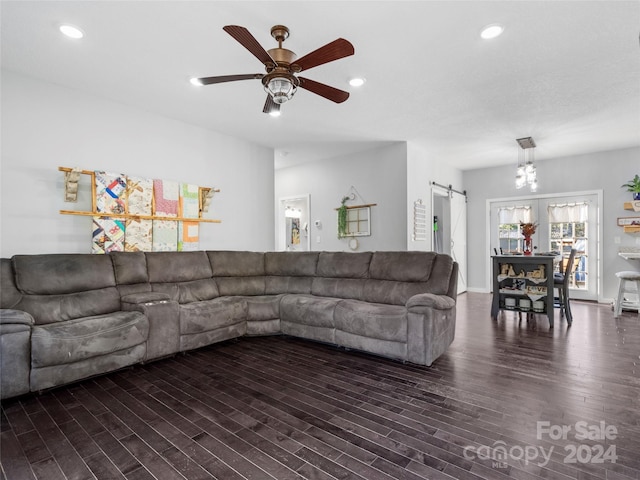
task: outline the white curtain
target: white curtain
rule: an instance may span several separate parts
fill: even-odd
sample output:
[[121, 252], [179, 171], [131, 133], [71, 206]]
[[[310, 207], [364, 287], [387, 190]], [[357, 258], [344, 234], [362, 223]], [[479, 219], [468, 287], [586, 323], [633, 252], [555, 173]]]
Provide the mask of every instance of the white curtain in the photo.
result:
[[532, 207], [529, 205], [521, 205], [519, 206], [500, 207], [498, 210], [498, 224], [509, 224], [530, 223], [532, 222]]
[[580, 223], [588, 221], [588, 205], [587, 201], [582, 203], [558, 204], [548, 206], [549, 223]]

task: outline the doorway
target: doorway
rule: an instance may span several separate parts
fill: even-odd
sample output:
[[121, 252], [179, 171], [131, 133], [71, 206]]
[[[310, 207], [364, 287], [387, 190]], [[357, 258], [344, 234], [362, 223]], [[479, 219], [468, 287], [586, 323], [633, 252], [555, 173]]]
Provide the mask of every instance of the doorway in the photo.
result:
[[277, 243], [279, 251], [310, 251], [309, 218], [310, 220], [310, 194], [279, 198], [277, 230]]
[[[598, 301], [601, 295], [601, 284], [599, 262], [601, 245], [602, 227], [601, 217], [602, 191], [593, 192], [575, 192], [563, 194], [488, 200], [490, 232], [489, 237], [491, 254], [498, 250], [505, 253], [522, 251], [522, 237], [519, 226], [520, 222], [536, 222], [538, 226], [533, 237], [536, 252], [554, 252], [561, 256], [564, 268], [571, 249], [575, 247], [577, 259], [571, 267], [570, 288], [571, 298]], [[490, 278], [491, 274], [489, 262], [486, 269]]]
[[444, 253], [449, 255], [458, 263], [459, 273], [457, 294], [467, 291], [467, 250], [466, 219], [466, 195], [462, 193], [433, 184], [431, 189], [432, 197], [432, 250], [438, 253]]

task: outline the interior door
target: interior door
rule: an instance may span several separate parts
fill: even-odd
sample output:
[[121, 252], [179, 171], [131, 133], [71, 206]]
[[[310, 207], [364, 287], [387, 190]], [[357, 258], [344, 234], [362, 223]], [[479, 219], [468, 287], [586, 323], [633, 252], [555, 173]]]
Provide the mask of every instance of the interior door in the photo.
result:
[[459, 269], [458, 278], [458, 294], [466, 292], [467, 288], [467, 250], [466, 227], [466, 196], [449, 189], [445, 189], [434, 185], [432, 189], [432, 218], [433, 222], [432, 245], [433, 251], [449, 254], [458, 264]]
[[451, 255], [456, 262], [458, 262], [459, 267], [458, 288], [458, 293], [466, 292], [467, 288], [467, 240], [466, 217], [467, 211], [466, 196], [454, 193], [450, 198], [451, 214], [451, 231], [450, 235], [451, 249]]

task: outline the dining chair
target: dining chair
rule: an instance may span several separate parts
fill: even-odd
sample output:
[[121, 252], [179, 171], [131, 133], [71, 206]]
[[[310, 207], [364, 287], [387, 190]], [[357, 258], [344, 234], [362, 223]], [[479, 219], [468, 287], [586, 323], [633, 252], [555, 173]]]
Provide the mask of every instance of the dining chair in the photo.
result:
[[[575, 260], [577, 250], [572, 248], [567, 262], [565, 272], [554, 273], [554, 289], [558, 289], [558, 302], [557, 306], [560, 310], [561, 317], [566, 317], [568, 325], [572, 325], [572, 315], [569, 298], [569, 286], [571, 275], [576, 263]], [[562, 262], [560, 264], [562, 268]]]

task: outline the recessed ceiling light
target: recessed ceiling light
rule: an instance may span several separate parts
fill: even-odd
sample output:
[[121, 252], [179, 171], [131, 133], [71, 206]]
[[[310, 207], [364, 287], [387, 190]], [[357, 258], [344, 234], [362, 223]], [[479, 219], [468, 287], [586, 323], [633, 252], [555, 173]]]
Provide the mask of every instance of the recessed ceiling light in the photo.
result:
[[354, 87], [359, 87], [363, 85], [364, 84], [366, 80], [363, 78], [352, 78], [349, 82], [350, 85]]
[[84, 32], [79, 28], [75, 26], [67, 24], [64, 24], [59, 27], [60, 32], [70, 38], [76, 39], [80, 39], [84, 37]]
[[484, 39], [492, 39], [497, 37], [501, 35], [504, 31], [504, 26], [497, 24], [492, 24], [483, 28], [480, 35]]
[[282, 113], [278, 110], [273, 111], [269, 112], [269, 115], [273, 117], [279, 117], [281, 114]]
[[196, 77], [194, 77], [190, 79], [190, 83], [195, 86], [203, 86], [203, 83]]

